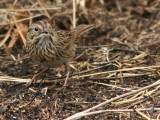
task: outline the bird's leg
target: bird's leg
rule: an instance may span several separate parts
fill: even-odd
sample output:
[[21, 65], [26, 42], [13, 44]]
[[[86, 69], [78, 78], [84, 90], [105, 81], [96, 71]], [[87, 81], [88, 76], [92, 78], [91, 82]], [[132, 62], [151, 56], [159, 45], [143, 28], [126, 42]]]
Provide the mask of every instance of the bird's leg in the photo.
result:
[[66, 76], [65, 81], [63, 86], [66, 87], [67, 86], [67, 82], [69, 77], [70, 71], [70, 67], [68, 63], [66, 64], [65, 65]]
[[44, 69], [40, 72], [33, 76], [34, 77], [30, 80], [32, 81], [29, 81], [26, 85], [27, 87], [31, 85], [31, 84], [36, 82], [38, 76], [40, 75], [49, 69], [50, 68], [46, 68]]

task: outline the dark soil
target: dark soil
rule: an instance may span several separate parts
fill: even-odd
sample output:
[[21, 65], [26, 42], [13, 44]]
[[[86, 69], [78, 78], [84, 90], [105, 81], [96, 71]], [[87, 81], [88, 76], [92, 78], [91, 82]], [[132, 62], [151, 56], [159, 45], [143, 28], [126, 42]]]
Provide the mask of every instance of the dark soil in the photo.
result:
[[[0, 3], [0, 85], [0, 119], [5, 120], [28, 120], [32, 119], [39, 120], [49, 119], [56, 120], [64, 119], [74, 114], [82, 111], [115, 97], [151, 84], [155, 82], [159, 79], [159, 54], [158, 54], [160, 39], [159, 33], [160, 23], [160, 11], [159, 13], [160, 3], [158, 0], [113, 0], [84, 0], [86, 5], [84, 6], [78, 2], [77, 7], [77, 25], [84, 24], [94, 24], [97, 26], [92, 30], [83, 35], [78, 47], [76, 55], [71, 63], [71, 76], [68, 81], [68, 86], [65, 88], [62, 87], [65, 79], [64, 65], [57, 68], [52, 68], [40, 77], [38, 82], [29, 87], [25, 87], [25, 83], [32, 78], [37, 73], [41, 71], [44, 67], [38, 64], [33, 63], [26, 52], [22, 36], [25, 36], [30, 22], [34, 22], [38, 20], [47, 20], [54, 27], [58, 29], [69, 30], [72, 28], [72, 11], [72, 1], [62, 0], [62, 4], [52, 0], [44, 1], [46, 0], [21, 0], [17, 1], [7, 0], [1, 0]], [[156, 119], [159, 114], [159, 110], [151, 111], [155, 108], [158, 108], [160, 104], [160, 90], [153, 87], [139, 94], [134, 94], [102, 106], [95, 110], [107, 110], [105, 109], [115, 110], [122, 109], [122, 112], [108, 112], [82, 117], [81, 120], [134, 120], [145, 120], [146, 118], [135, 111], [133, 112], [123, 112], [124, 109], [142, 109], [153, 108], [149, 111], [145, 110], [141, 112], [150, 118]], [[134, 95], [136, 99], [142, 95], [142, 98], [119, 104], [115, 102], [122, 102], [131, 99]], [[30, 17], [34, 17], [14, 24], [8, 24], [23, 19]], [[149, 95], [145, 94], [152, 90], [156, 91]], [[59, 9], [47, 9], [45, 10], [37, 8], [58, 8]], [[131, 68], [130, 70], [123, 71], [123, 69]], [[133, 70], [132, 68], [138, 68], [140, 69]], [[146, 67], [145, 69], [141, 69], [141, 67]], [[151, 68], [149, 66], [157, 66]], [[13, 78], [16, 82], [12, 82]], [[41, 15], [38, 17], [34, 16]], [[106, 72], [105, 74], [101, 72]]]

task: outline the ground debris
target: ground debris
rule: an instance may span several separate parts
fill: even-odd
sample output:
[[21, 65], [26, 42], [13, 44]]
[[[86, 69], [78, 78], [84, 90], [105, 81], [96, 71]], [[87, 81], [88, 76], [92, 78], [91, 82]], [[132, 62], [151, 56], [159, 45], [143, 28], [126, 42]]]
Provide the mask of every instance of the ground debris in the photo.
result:
[[[155, 0], [150, 1], [134, 0], [133, 1], [127, 0], [125, 2], [122, 0], [109, 1], [103, 0], [82, 0], [77, 2], [76, 11], [76, 18], [73, 19], [73, 13], [72, 0], [47, 1], [43, 0], [36, 0], [28, 1], [24, 0], [18, 1], [2, 0], [0, 3], [0, 74], [0, 119], [52, 119], [56, 120], [61, 119], [66, 119], [71, 120], [71, 117], [77, 116], [83, 120], [120, 119], [126, 119], [143, 120], [152, 118], [153, 119], [159, 119], [159, 110], [160, 93], [159, 89], [160, 51], [160, 24], [159, 20], [160, 16], [159, 7], [160, 9], [159, 1]], [[39, 78], [36, 84], [28, 88], [25, 87], [25, 83], [29, 81], [32, 77], [35, 74], [43, 68], [43, 66], [33, 63], [25, 51], [25, 37], [29, 24], [38, 20], [45, 20], [51, 24], [54, 28], [58, 29], [69, 30], [73, 29], [73, 25], [88, 24], [95, 24], [95, 28], [83, 36], [78, 46], [76, 55], [70, 64], [72, 71], [68, 83], [69, 84], [66, 88], [62, 88], [65, 78], [64, 66], [51, 69]], [[95, 110], [92, 106], [98, 105]], [[132, 94], [125, 96], [129, 92]], [[138, 90], [139, 92], [134, 94]]]

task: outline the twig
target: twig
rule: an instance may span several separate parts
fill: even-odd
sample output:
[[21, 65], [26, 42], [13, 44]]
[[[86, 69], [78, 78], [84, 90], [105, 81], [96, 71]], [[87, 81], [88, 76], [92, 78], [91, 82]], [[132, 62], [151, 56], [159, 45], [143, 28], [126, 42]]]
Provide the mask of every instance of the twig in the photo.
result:
[[60, 10], [62, 8], [60, 7], [47, 7], [45, 8], [37, 8], [23, 9], [0, 9], [0, 13], [2, 10], [2, 12], [5, 11], [11, 12], [12, 11], [18, 12], [23, 11], [33, 11], [46, 10]]
[[148, 91], [144, 91], [140, 92], [131, 98], [117, 102], [115, 102], [112, 104], [120, 105], [133, 102], [134, 101], [140, 100], [145, 98], [147, 96], [152, 96], [152, 94], [154, 94], [160, 87], [160, 86], [157, 86], [154, 90]]
[[160, 116], [160, 115], [159, 113], [156, 120], [159, 120]]
[[80, 55], [79, 55], [74, 59], [72, 60], [76, 60], [86, 53], [89, 49], [84, 50]]
[[128, 99], [117, 102], [112, 102], [112, 104], [118, 105], [127, 104], [131, 103], [137, 100], [143, 99], [145, 95], [144, 96], [144, 91], [137, 93], [136, 95]]
[[26, 20], [30, 20], [30, 19], [38, 17], [43, 16], [43, 14], [39, 14], [41, 15], [38, 15], [26, 18], [18, 20], [17, 20], [13, 22], [2, 24], [0, 24], [0, 26], [4, 26], [13, 24], [21, 22]]
[[72, 120], [80, 118], [87, 115], [85, 114], [87, 113], [98, 108], [107, 104], [114, 101], [119, 99], [125, 97], [138, 93], [147, 89], [160, 85], [160, 80], [159, 80], [154, 83], [150, 85], [140, 88], [137, 90], [126, 93], [113, 98], [111, 98], [111, 99], [101, 103], [88, 109], [81, 112], [75, 114], [65, 119], [68, 120]]
[[[23, 34], [22, 33], [22, 32], [18, 24], [19, 23], [15, 23], [16, 26], [21, 37], [25, 47], [26, 45], [26, 40]], [[16, 21], [16, 18], [15, 17], [11, 15], [14, 21]]]
[[40, 0], [38, 0], [39, 5], [44, 9], [45, 14], [48, 18], [49, 20], [50, 18], [50, 16], [48, 12], [45, 8]]
[[106, 67], [113, 65], [113, 63], [108, 63], [108, 64], [101, 66], [88, 70], [79, 72], [80, 73], [75, 73], [71, 75], [73, 76], [83, 74], [89, 72], [100, 69]]
[[123, 16], [122, 11], [122, 9], [119, 3], [119, 0], [115, 0], [116, 4], [117, 7], [119, 11], [121, 16]]
[[29, 79], [25, 79], [13, 77], [7, 76], [0, 76], [0, 81], [6, 82], [10, 81], [11, 82], [29, 82], [31, 80]]
[[116, 86], [117, 85], [112, 85], [104, 83], [101, 83], [88, 81], [89, 83], [93, 83], [97, 84], [111, 87], [123, 90], [124, 91], [135, 91], [133, 90], [128, 88], [124, 88]]
[[[108, 112], [117, 113], [131, 112], [134, 112], [135, 110], [140, 111], [149, 111], [152, 109], [148, 108], [143, 109], [145, 108], [141, 108], [137, 109], [115, 109], [101, 110], [93, 112], [85, 113], [85, 116], [87, 116], [96, 114], [100, 114]], [[80, 115], [76, 117], [78, 118], [68, 119], [68, 118], [64, 120], [75, 120], [80, 118], [83, 117], [83, 114]], [[156, 111], [160, 111], [160, 108], [155, 108]]]
[[138, 53], [142, 53], [142, 51], [133, 50], [129, 49], [116, 48], [115, 48], [111, 50], [114, 51], [121, 51], [125, 52]]
[[135, 110], [137, 113], [148, 120], [151, 120], [151, 118], [150, 118], [143, 113], [138, 110]]
[[153, 104], [150, 111], [150, 118], [154, 117], [153, 116], [155, 104]]
[[8, 31], [4, 39], [1, 41], [0, 46], [1, 48], [3, 46], [8, 39], [11, 33], [11, 31], [13, 27], [14, 26], [11, 26]]
[[82, 49], [86, 48], [86, 49], [90, 48], [94, 48], [105, 47], [110, 47], [115, 45], [99, 45], [97, 46], [77, 46], [78, 49]]
[[[147, 74], [141, 74], [131, 75], [125, 76], [115, 77], [101, 78], [84, 78], [85, 81], [85, 79], [88, 80], [94, 80], [92, 81], [99, 80], [109, 80], [116, 79], [125, 78], [134, 77], [138, 77], [143, 76], [150, 75], [150, 73], [145, 73]], [[31, 80], [29, 79], [25, 79], [13, 77], [5, 76], [0, 76], [0, 81], [4, 81], [17, 82], [28, 82]], [[111, 65], [113, 64], [108, 64], [106, 65], [94, 68], [89, 70], [83, 71], [76, 73], [70, 75], [70, 77], [75, 76], [73, 75], [78, 75], [82, 74], [96, 70], [100, 69], [104, 67], [106, 67]], [[61, 76], [63, 77], [48, 78], [49, 81], [53, 80], [55, 81], [51, 82], [61, 81], [64, 81], [65, 76]], [[21, 58], [20, 60], [16, 60], [18, 61], [22, 60]], [[55, 80], [53, 79], [57, 79], [59, 80]], [[47, 81], [46, 79], [45, 82]]]
[[112, 73], [116, 72], [114, 73], [127, 71], [138, 70], [143, 70], [156, 68], [160, 68], [160, 65], [156, 65], [158, 66], [154, 66], [140, 67], [126, 68], [117, 70], [102, 72], [98, 72], [93, 74], [89, 74], [80, 76], [74, 76], [71, 78], [77, 78], [75, 79], [79, 78], [88, 77], [102, 74]]
[[[133, 103], [130, 105], [124, 108], [131, 108], [131, 107], [141, 103], [148, 100], [149, 99], [151, 99], [151, 97], [146, 97], [148, 98], [145, 98], [137, 102]], [[160, 95], [160, 93], [159, 93], [152, 95], [152, 97], [155, 97]]]
[[[94, 80], [92, 81], [99, 80], [110, 80], [117, 79], [126, 78], [139, 77], [143, 76], [152, 75], [150, 74], [152, 73], [144, 73], [146, 74], [142, 74], [128, 75], [122, 76], [114, 77], [100, 78], [86, 78], [86, 80]], [[158, 75], [156, 74], [152, 74], [153, 75]]]
[[[0, 81], [4, 81], [17, 82], [28, 82], [31, 80], [29, 79], [25, 79], [13, 77], [7, 76], [0, 76]], [[70, 75], [70, 77], [76, 75], [82, 74], [96, 70], [106, 67], [111, 65], [113, 64], [108, 64], [106, 65], [94, 68], [90, 70], [83, 71], [76, 73]], [[63, 76], [61, 77], [51, 78], [51, 80], [56, 79], [62, 79], [64, 82], [63, 78], [65, 78], [65, 76]], [[27, 55], [27, 57], [28, 57], [28, 56]], [[22, 59], [21, 58], [21, 60], [22, 60]], [[20, 61], [20, 60], [19, 59], [19, 61]], [[49, 80], [50, 80], [50, 79], [49, 78]], [[46, 81], [46, 80], [45, 79], [45, 81]]]
[[[113, 65], [114, 64], [111, 63], [98, 67], [88, 70], [83, 71], [76, 73], [70, 75], [69, 77], [72, 77], [73, 76], [82, 74], [90, 72], [96, 70], [109, 66]], [[59, 77], [51, 78], [51, 80], [56, 79], [61, 79], [67, 77], [65, 76], [61, 76], [63, 77]]]
[[30, 101], [28, 105], [30, 105], [36, 97], [40, 91], [40, 88], [42, 84], [43, 79], [42, 79], [39, 86], [37, 91], [34, 96], [33, 96], [31, 101]]
[[[85, 78], [82, 80], [94, 80], [92, 81], [99, 80], [105, 80], [120, 79], [122, 77], [122, 78], [137, 77], [141, 76], [150, 75], [150, 73], [146, 74], [140, 74], [128, 76], [112, 77], [104, 78]], [[15, 82], [25, 82], [25, 83], [30, 81], [30, 79], [25, 79], [13, 77], [7, 76], [0, 76], [0, 81], [4, 81]], [[64, 81], [65, 76], [61, 76], [63, 77], [48, 78], [47, 79], [49, 80], [43, 80], [48, 83], [60, 81]], [[103, 67], [110, 66], [108, 64], [105, 66], [101, 66], [93, 69], [80, 72], [73, 74], [70, 75], [70, 77], [75, 76], [73, 75], [78, 75], [86, 73], [92, 71], [103, 68]], [[20, 60], [16, 60], [18, 61], [22, 60], [21, 58]], [[39, 83], [38, 80], [37, 83]]]
[[73, 28], [76, 28], [76, 0], [73, 0]]

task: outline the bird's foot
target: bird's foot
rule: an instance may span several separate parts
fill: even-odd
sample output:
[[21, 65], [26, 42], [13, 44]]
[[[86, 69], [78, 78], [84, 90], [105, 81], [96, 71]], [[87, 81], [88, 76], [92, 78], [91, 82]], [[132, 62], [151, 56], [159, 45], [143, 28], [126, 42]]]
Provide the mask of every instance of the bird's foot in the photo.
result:
[[32, 79], [27, 83], [24, 85], [27, 87], [29, 87], [31, 84], [36, 82], [37, 78], [39, 75], [40, 74], [35, 74], [37, 75], [34, 75]]
[[38, 73], [39, 74], [34, 75], [32, 79], [30, 79], [32, 80], [28, 82], [25, 86], [27, 87], [31, 85], [31, 84], [36, 82], [37, 81], [37, 77], [41, 75], [43, 73], [49, 69], [47, 68], [45, 68], [45, 69]]

